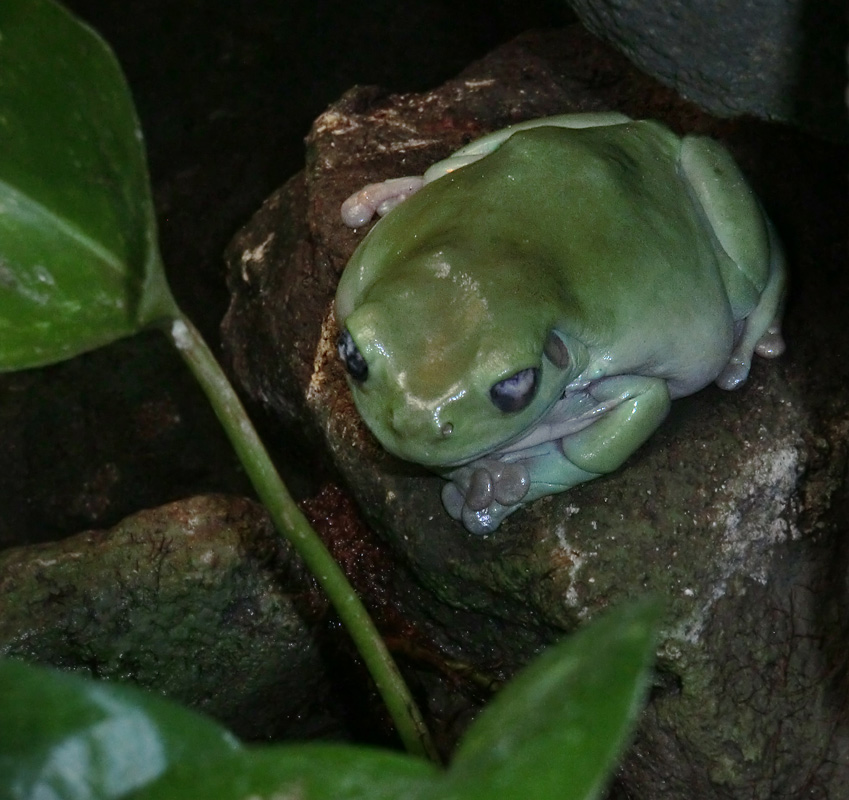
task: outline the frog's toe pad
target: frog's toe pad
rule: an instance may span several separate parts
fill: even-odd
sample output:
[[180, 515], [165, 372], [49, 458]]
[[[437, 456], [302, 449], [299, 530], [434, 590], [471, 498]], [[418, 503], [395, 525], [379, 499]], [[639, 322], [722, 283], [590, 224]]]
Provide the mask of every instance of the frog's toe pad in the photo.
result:
[[443, 485], [441, 495], [442, 501], [446, 511], [454, 520], [462, 521], [462, 514], [465, 501], [464, 497], [457, 485], [452, 482], [448, 482]]
[[758, 341], [755, 348], [755, 352], [760, 356], [766, 358], [774, 358], [783, 354], [786, 348], [785, 342], [778, 326], [773, 324]]
[[505, 463], [497, 459], [482, 459], [456, 471], [442, 489], [442, 502], [449, 515], [456, 520], [461, 521], [470, 532], [476, 534], [487, 534], [497, 529], [503, 519], [518, 508], [530, 489], [530, 473], [525, 465], [517, 463]]
[[465, 505], [462, 512], [462, 523], [470, 533], [478, 535], [486, 535], [496, 530], [505, 516], [513, 509], [509, 509], [496, 502], [483, 509], [475, 510]]
[[468, 489], [466, 493], [466, 505], [473, 510], [477, 512], [486, 509], [491, 503], [493, 499], [493, 477], [489, 470], [485, 468], [478, 468], [472, 473]]
[[725, 390], [733, 390], [738, 388], [747, 380], [750, 369], [750, 362], [741, 358], [732, 358], [720, 374], [716, 379], [716, 385]]
[[494, 496], [496, 501], [505, 506], [513, 506], [519, 503], [528, 493], [530, 486], [530, 475], [528, 469], [524, 465], [516, 463], [503, 464], [494, 486]]
[[481, 460], [479, 467], [472, 472], [465, 494], [466, 505], [474, 511], [483, 511], [494, 502], [504, 506], [515, 506], [525, 497], [530, 487], [530, 474], [524, 465], [516, 463], [504, 463], [496, 459]]

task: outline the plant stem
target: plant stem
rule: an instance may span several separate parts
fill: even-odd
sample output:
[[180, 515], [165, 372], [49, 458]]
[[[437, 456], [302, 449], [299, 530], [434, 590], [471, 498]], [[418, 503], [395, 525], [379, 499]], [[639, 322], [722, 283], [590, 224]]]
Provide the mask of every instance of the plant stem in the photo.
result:
[[187, 318], [181, 315], [170, 320], [163, 328], [199, 382], [212, 405], [253, 485], [278, 530], [290, 542], [326, 593], [360, 653], [395, 724], [400, 737], [407, 751], [439, 763], [439, 758], [419, 710], [372, 620], [341, 569], [295, 503], [281, 479], [234, 389], [200, 334]]

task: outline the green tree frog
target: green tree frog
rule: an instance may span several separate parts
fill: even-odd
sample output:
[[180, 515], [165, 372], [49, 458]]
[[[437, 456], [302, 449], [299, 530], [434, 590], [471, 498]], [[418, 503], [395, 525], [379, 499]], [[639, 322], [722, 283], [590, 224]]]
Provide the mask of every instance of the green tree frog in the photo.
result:
[[359, 244], [342, 275], [335, 300], [339, 350], [358, 411], [382, 445], [395, 456], [430, 467], [448, 479], [441, 494], [446, 511], [473, 533], [489, 533], [521, 505], [616, 470], [662, 422], [673, 400], [715, 383], [730, 390], [746, 381], [753, 353], [772, 358], [784, 350], [780, 321], [785, 285], [785, 260], [772, 226], [732, 158], [718, 142], [702, 136], [677, 136], [660, 124], [609, 113], [566, 115], [520, 123], [477, 140], [418, 176], [367, 186], [344, 203], [342, 218], [356, 228], [378, 211], [386, 214]]

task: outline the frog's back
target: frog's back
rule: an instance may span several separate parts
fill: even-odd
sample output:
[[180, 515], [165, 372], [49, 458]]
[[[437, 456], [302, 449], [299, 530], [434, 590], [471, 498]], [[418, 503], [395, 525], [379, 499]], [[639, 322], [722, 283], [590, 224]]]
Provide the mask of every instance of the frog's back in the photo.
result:
[[715, 241], [702, 221], [679, 174], [680, 139], [659, 123], [644, 121], [596, 128], [572, 129], [544, 127], [517, 133], [487, 159], [468, 167], [467, 203], [478, 196], [482, 211], [464, 228], [469, 242], [487, 237], [488, 219], [501, 219], [501, 239], [527, 243], [529, 273], [556, 289], [563, 328], [583, 340], [611, 372], [640, 371], [686, 384], [687, 391], [709, 382], [725, 360], [731, 347], [733, 324], [719, 269]]
[[608, 373], [636, 371], [683, 381], [688, 389], [710, 382], [709, 371], [719, 369], [731, 346], [731, 326], [727, 301], [716, 264], [715, 244], [702, 224], [678, 173], [679, 138], [653, 121], [579, 129], [540, 127], [516, 133], [488, 156], [431, 183], [376, 225], [351, 262], [342, 281], [356, 281], [358, 289], [346, 286], [341, 295], [363, 297], [379, 284], [432, 282], [434, 259], [450, 253], [453, 280], [474, 288], [490, 312], [493, 329], [509, 332], [545, 330], [551, 324], [582, 340]]
[[[493, 162], [476, 164], [478, 175], [468, 175], [468, 194], [479, 197], [483, 212], [466, 229], [470, 240], [486, 233], [487, 217], [500, 219], [503, 237], [518, 241], [534, 236], [542, 262], [556, 265], [561, 283], [589, 312], [614, 307], [623, 312], [641, 296], [648, 303], [657, 296], [660, 283], [681, 287], [716, 283], [714, 246], [694, 208], [678, 172], [679, 139], [655, 122], [637, 122], [620, 125], [586, 129], [540, 128], [518, 133], [489, 157]], [[678, 292], [679, 303], [687, 299]]]

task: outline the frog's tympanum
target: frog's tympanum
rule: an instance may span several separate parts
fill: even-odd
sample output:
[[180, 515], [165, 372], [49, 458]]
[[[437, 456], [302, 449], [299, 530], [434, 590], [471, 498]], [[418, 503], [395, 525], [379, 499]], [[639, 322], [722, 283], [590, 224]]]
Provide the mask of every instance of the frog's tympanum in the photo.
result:
[[680, 138], [661, 125], [612, 113], [561, 116], [521, 123], [478, 140], [431, 168], [422, 178], [402, 178], [368, 186], [345, 202], [342, 218], [353, 227], [366, 223], [374, 211], [389, 212], [364, 238], [345, 269], [336, 294], [336, 316], [341, 332], [338, 344], [358, 411], [382, 445], [398, 457], [430, 467], [448, 479], [442, 495], [446, 511], [473, 533], [489, 533], [521, 505], [617, 469], [663, 421], [672, 400], [697, 391], [713, 381], [728, 390], [746, 381], [753, 353], [772, 358], [784, 350], [779, 324], [786, 277], [782, 250], [771, 225], [735, 163], [721, 144], [699, 135]]

